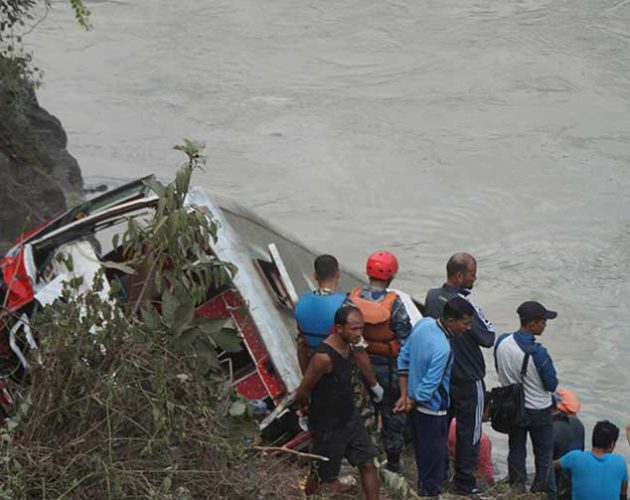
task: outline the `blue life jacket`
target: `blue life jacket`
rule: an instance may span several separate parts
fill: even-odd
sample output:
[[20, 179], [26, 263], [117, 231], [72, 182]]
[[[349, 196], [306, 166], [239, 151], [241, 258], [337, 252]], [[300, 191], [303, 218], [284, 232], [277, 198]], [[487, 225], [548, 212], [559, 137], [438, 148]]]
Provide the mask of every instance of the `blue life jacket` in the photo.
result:
[[336, 312], [342, 305], [347, 297], [345, 294], [337, 292], [330, 295], [319, 295], [312, 292], [307, 292], [300, 297], [295, 309], [295, 316], [300, 330], [304, 335], [307, 345], [311, 348], [316, 348], [332, 331], [334, 327], [334, 317]]

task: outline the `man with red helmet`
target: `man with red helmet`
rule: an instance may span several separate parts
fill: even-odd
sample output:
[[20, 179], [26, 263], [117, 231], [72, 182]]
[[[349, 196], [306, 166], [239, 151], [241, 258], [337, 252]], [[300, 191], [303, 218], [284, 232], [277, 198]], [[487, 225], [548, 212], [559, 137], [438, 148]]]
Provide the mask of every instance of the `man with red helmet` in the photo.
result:
[[387, 455], [387, 468], [394, 472], [401, 472], [400, 456], [404, 447], [404, 436], [406, 424], [406, 416], [401, 413], [394, 413], [393, 409], [400, 396], [400, 392], [396, 365], [398, 353], [411, 331], [412, 325], [408, 314], [400, 298], [396, 293], [387, 289], [398, 271], [398, 261], [393, 253], [385, 251], [377, 251], [370, 255], [366, 264], [366, 270], [369, 280], [369, 286], [355, 288], [350, 294], [351, 301], [363, 312], [365, 322], [364, 337], [368, 345], [367, 350], [378, 381], [385, 390], [384, 398], [379, 408], [383, 423], [381, 434], [384, 449]]

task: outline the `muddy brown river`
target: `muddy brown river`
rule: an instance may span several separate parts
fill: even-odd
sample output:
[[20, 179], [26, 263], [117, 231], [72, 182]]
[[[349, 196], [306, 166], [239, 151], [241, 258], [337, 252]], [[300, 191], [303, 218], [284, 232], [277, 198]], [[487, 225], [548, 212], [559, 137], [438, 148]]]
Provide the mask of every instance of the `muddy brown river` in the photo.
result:
[[[628, 360], [630, 353], [630, 0], [404, 0], [274, 1], [126, 0], [91, 2], [93, 31], [83, 32], [65, 2], [57, 2], [45, 21], [26, 39], [47, 75], [39, 95], [42, 105], [61, 119], [69, 135], [69, 150], [78, 158], [87, 184], [116, 183], [154, 173], [167, 180], [183, 158], [170, 148], [184, 136], [206, 141], [208, 169], [197, 174], [196, 183], [231, 196], [320, 249], [336, 254], [350, 268], [361, 269], [368, 252], [381, 247], [395, 251], [402, 263], [397, 285], [422, 299], [428, 288], [443, 283], [446, 258], [455, 251], [467, 250], [479, 258], [479, 278], [473, 296], [502, 332], [517, 328], [516, 306], [526, 299], [536, 299], [560, 313], [542, 337], [556, 363], [561, 385], [573, 389], [582, 401], [582, 416], [589, 429], [597, 419], [609, 418], [621, 427], [630, 421]], [[499, 464], [505, 461], [507, 437], [492, 435]], [[494, 385], [496, 378], [489, 351], [487, 384]], [[618, 448], [628, 456], [628, 446], [622, 438]]]

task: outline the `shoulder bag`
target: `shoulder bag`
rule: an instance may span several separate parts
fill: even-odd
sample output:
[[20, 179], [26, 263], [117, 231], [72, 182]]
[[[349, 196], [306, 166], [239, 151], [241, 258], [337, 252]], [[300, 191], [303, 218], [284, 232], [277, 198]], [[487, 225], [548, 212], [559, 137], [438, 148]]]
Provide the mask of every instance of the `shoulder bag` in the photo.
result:
[[489, 413], [492, 428], [497, 432], [508, 434], [518, 427], [526, 426], [529, 422], [529, 417], [525, 409], [524, 381], [530, 356], [529, 352], [525, 354], [520, 373], [521, 377], [521, 382], [499, 387], [492, 388], [490, 392]]

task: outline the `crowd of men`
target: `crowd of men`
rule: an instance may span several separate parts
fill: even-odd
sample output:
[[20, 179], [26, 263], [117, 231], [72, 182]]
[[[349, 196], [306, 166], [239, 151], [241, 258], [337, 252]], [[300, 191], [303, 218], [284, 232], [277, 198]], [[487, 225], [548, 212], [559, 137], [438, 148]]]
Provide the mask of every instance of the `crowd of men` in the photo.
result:
[[[613, 452], [620, 430], [608, 421], [598, 422], [592, 433], [592, 450], [584, 452], [584, 428], [577, 415], [581, 406], [573, 392], [558, 388], [558, 378], [551, 356], [538, 340], [557, 313], [534, 301], [523, 302], [516, 310], [520, 325], [517, 331], [496, 336], [495, 328], [469, 296], [476, 280], [477, 262], [467, 253], [455, 253], [446, 264], [446, 283], [427, 292], [424, 317], [414, 325], [400, 297], [388, 288], [398, 271], [398, 261], [391, 252], [379, 251], [370, 255], [365, 266], [369, 284], [346, 293], [337, 290], [341, 274], [335, 257], [321, 254], [314, 262], [314, 276], [319, 288], [302, 296], [295, 309], [298, 332], [298, 357], [304, 376], [295, 398], [308, 418], [312, 437], [312, 453], [327, 460], [315, 460], [306, 487], [306, 493], [317, 493], [323, 485], [331, 495], [345, 491], [338, 477], [343, 459], [358, 467], [365, 499], [378, 499], [379, 482], [375, 461], [381, 448], [386, 455], [385, 468], [401, 474], [401, 453], [410, 439], [415, 453], [419, 495], [437, 498], [448, 475], [449, 451], [454, 465], [452, 477], [456, 494], [475, 495], [483, 492], [478, 476], [490, 487], [493, 482], [491, 442], [481, 429], [488, 409], [488, 395], [484, 381], [486, 369], [482, 348], [494, 348], [494, 359], [500, 386], [520, 386], [523, 396], [521, 421], [508, 431], [508, 482], [515, 491], [524, 491], [527, 478], [526, 465], [527, 435], [533, 444], [535, 470], [531, 492], [546, 492], [548, 498], [600, 499], [626, 498], [627, 478], [625, 459]], [[374, 445], [353, 401], [353, 373], [356, 366], [380, 416], [380, 446]], [[630, 443], [630, 425], [626, 431]]]

